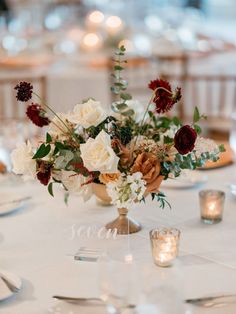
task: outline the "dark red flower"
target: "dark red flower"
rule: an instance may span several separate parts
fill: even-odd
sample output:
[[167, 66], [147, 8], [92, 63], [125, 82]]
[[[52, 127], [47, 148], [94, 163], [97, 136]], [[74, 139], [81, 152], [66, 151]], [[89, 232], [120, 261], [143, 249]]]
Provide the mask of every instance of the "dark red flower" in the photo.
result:
[[148, 86], [151, 89], [155, 91], [155, 95], [153, 101], [155, 104], [157, 113], [164, 113], [172, 109], [173, 105], [181, 99], [181, 90], [180, 88], [176, 88], [176, 89], [173, 93], [171, 87], [168, 81], [160, 79], [156, 79], [156, 80], [150, 82]]
[[195, 143], [197, 137], [197, 133], [191, 126], [187, 125], [185, 125], [179, 129], [175, 135], [174, 140], [174, 145], [178, 152], [182, 155], [184, 155], [190, 152], [194, 149]]
[[50, 122], [49, 118], [45, 116], [45, 112], [40, 105], [32, 103], [32, 104], [27, 107], [26, 114], [31, 121], [36, 125], [40, 127], [42, 127], [48, 125]]
[[38, 168], [37, 177], [40, 182], [44, 185], [48, 185], [49, 182], [51, 177], [51, 171], [52, 165], [50, 164], [46, 161], [41, 160], [39, 161], [38, 162]]
[[20, 82], [20, 83], [16, 85], [14, 89], [17, 90], [17, 94], [16, 97], [18, 101], [26, 102], [32, 98], [32, 95], [33, 87], [30, 83], [26, 82]]

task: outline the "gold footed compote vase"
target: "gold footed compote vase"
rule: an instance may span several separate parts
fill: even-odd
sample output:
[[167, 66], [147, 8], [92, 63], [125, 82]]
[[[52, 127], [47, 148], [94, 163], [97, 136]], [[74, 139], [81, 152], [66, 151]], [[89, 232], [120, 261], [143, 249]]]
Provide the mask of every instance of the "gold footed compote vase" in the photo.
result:
[[[107, 229], [116, 231], [118, 235], [119, 234], [124, 234], [122, 235], [128, 234], [135, 233], [141, 230], [141, 224], [137, 222], [133, 219], [129, 217], [128, 216], [128, 209], [126, 208], [118, 208], [118, 211], [119, 215], [116, 219], [109, 223], [105, 226]], [[106, 188], [104, 184], [92, 183], [93, 188], [93, 192], [95, 195], [98, 202], [104, 206], [108, 206], [111, 205], [111, 199], [107, 193]]]
[[106, 188], [104, 184], [94, 183], [92, 183], [92, 185], [93, 193], [94, 193], [96, 197], [96, 201], [98, 205], [105, 206], [112, 206], [111, 199], [108, 195], [106, 191]]
[[107, 224], [106, 223], [106, 228], [111, 230], [115, 230], [116, 229], [118, 234], [130, 234], [135, 233], [141, 230], [141, 224], [136, 221], [133, 219], [127, 216], [128, 214], [128, 209], [126, 208], [118, 208], [118, 212], [119, 214], [118, 218]]

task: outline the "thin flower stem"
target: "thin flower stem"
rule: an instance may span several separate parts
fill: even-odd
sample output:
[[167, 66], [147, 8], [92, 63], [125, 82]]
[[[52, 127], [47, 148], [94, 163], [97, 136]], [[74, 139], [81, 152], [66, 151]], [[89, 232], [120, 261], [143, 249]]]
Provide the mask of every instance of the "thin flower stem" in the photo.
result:
[[[142, 128], [145, 120], [146, 114], [147, 114], [151, 104], [152, 104], [153, 101], [155, 97], [155, 95], [157, 91], [162, 89], [163, 90], [169, 93], [170, 94], [172, 94], [172, 92], [167, 89], [163, 87], [160, 87], [156, 88], [153, 92], [151, 97], [149, 101], [143, 116], [142, 120], [140, 124], [140, 129], [142, 132]], [[134, 151], [138, 138], [140, 134], [139, 133], [136, 137], [133, 147], [133, 150], [131, 151]]]
[[155, 97], [156, 92], [159, 90], [163, 90], [167, 92], [172, 95], [172, 92], [167, 89], [163, 87], [159, 87], [154, 90], [150, 100], [149, 101], [149, 102], [146, 109], [142, 120], [140, 125], [141, 129], [145, 120], [146, 115]]
[[53, 121], [50, 122], [55, 126], [57, 127], [55, 128], [58, 128], [62, 133], [66, 134], [68, 133], [64, 130], [62, 129], [64, 128], [62, 128], [57, 124]]
[[51, 107], [46, 104], [43, 100], [37, 93], [33, 92], [34, 95], [40, 100], [41, 104], [54, 114], [58, 119], [66, 128], [72, 136], [77, 141], [77, 139], [75, 135], [69, 127], [58, 115]]

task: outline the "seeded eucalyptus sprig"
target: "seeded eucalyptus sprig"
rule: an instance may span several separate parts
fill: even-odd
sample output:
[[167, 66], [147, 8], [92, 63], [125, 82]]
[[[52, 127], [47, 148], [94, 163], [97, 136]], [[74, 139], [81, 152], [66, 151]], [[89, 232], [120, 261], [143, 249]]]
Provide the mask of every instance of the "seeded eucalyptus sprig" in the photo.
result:
[[128, 82], [124, 79], [123, 79], [121, 74], [124, 69], [124, 64], [128, 62], [124, 58], [125, 52], [126, 50], [124, 46], [120, 46], [115, 53], [115, 58], [113, 59], [114, 63], [114, 68], [113, 66], [114, 73], [111, 74], [114, 79], [114, 82], [112, 88], [111, 86], [111, 91], [117, 96], [118, 100], [114, 103], [112, 105], [112, 110], [115, 112], [128, 117], [134, 115], [134, 110], [128, 108], [127, 103], [126, 105], [127, 100], [131, 100], [132, 96], [128, 93], [126, 91], [128, 84]]

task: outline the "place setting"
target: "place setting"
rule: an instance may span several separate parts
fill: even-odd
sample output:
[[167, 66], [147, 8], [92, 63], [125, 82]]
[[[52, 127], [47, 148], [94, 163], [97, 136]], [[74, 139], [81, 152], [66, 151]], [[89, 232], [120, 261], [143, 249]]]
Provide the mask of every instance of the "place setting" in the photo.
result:
[[22, 210], [26, 205], [27, 203], [31, 198], [32, 197], [28, 196], [23, 197], [16, 193], [0, 193], [0, 200], [1, 198], [0, 205], [0, 216], [4, 216], [9, 214], [15, 212]]
[[236, 76], [236, 50], [234, 30], [236, 6], [233, 0], [215, 4], [211, 0], [161, 1], [97, 1], [93, 0], [39, 1], [1, 0], [0, 5], [0, 235], [0, 312], [6, 314], [204, 314], [236, 314], [236, 249], [234, 245], [236, 237], [236, 143], [236, 108], [235, 104]]

